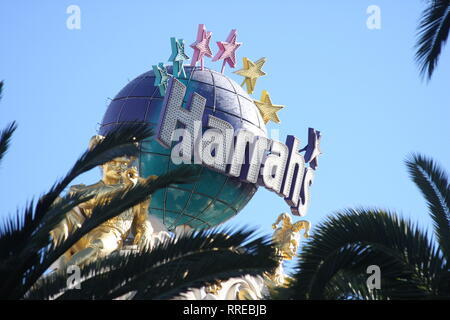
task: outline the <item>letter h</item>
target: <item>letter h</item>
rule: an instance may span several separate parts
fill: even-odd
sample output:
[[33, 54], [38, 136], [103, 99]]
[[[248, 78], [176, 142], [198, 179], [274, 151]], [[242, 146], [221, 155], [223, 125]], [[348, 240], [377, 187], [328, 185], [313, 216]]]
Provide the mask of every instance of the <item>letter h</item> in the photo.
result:
[[[170, 148], [172, 140], [172, 134], [180, 123], [189, 131], [192, 137], [196, 137], [195, 128], [195, 123], [199, 120], [200, 126], [196, 126], [201, 128], [201, 123], [206, 102], [205, 98], [197, 93], [193, 93], [189, 102], [187, 108], [183, 108], [183, 101], [186, 91], [186, 86], [178, 80], [174, 78], [170, 78], [164, 99], [157, 131], [156, 140], [162, 145], [167, 148]], [[193, 146], [193, 144], [196, 141], [191, 141], [191, 151]]]
[[286, 166], [286, 172], [283, 184], [281, 189], [286, 201], [288, 205], [292, 207], [296, 207], [299, 201], [302, 184], [303, 177], [305, 164], [304, 157], [298, 152], [299, 148], [300, 142], [297, 138], [289, 134], [286, 139], [286, 144], [289, 150], [289, 159]]

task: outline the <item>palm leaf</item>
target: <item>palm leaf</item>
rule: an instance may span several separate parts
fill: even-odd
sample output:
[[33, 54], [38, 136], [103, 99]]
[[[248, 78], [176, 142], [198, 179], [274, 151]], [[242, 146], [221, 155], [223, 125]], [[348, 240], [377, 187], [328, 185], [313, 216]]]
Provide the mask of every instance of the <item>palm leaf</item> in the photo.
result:
[[[31, 207], [25, 210], [23, 219], [18, 219], [21, 223], [11, 225], [7, 232], [17, 232], [16, 241], [22, 241], [15, 244], [19, 247], [27, 242], [33, 233], [38, 230], [41, 223], [60, 193], [66, 188], [71, 181], [79, 175], [99, 165], [109, 161], [119, 156], [128, 155], [135, 155], [138, 150], [136, 146], [130, 142], [139, 141], [151, 135], [151, 130], [141, 125], [135, 125], [123, 126], [107, 135], [104, 140], [99, 143], [91, 150], [86, 151], [78, 160], [66, 176], [52, 187], [48, 193], [41, 197], [34, 209]], [[3, 236], [3, 229], [0, 229], [0, 236]]]
[[[64, 218], [65, 214], [80, 204], [92, 199], [93, 195], [88, 196], [83, 193], [75, 193], [73, 194], [69, 194], [62, 198], [53, 205], [44, 218], [42, 223], [33, 233], [29, 239], [29, 241], [24, 241], [22, 234], [17, 231], [24, 222], [20, 221], [21, 215], [18, 214], [14, 217], [6, 219], [0, 231], [0, 260], [12, 259], [19, 254], [26, 255], [23, 251], [33, 251], [35, 252], [40, 248], [48, 244], [48, 236], [50, 231]], [[24, 216], [31, 216], [30, 212], [33, 210], [33, 203], [29, 204], [26, 210], [27, 214]]]
[[[0, 278], [5, 280], [1, 285], [0, 293], [5, 294], [11, 293], [12, 289], [17, 287], [17, 283], [22, 283], [24, 280], [24, 273], [29, 274], [36, 269], [36, 264], [42, 264], [42, 254], [49, 246], [49, 232], [59, 223], [66, 213], [78, 205], [93, 197], [82, 194], [70, 194], [61, 199], [52, 206], [38, 230], [36, 230], [26, 243], [23, 241], [21, 232], [16, 232], [17, 226], [22, 224], [22, 222], [11, 218], [5, 222], [0, 238], [0, 261], [2, 261], [0, 271]], [[33, 203], [28, 206], [27, 211], [33, 211]], [[31, 216], [28, 212], [26, 216]]]
[[0, 161], [1, 161], [6, 153], [8, 148], [9, 148], [10, 141], [13, 134], [17, 127], [16, 123], [14, 122], [13, 122], [8, 125], [6, 129], [2, 130], [0, 134]]
[[138, 150], [136, 146], [130, 142], [139, 141], [151, 135], [151, 130], [142, 125], [134, 124], [127, 126], [123, 126], [108, 134], [103, 141], [98, 144], [91, 150], [86, 151], [78, 160], [66, 176], [59, 182], [54, 185], [47, 194], [41, 197], [35, 207], [28, 207], [25, 211], [22, 218], [17, 218], [18, 224], [9, 224], [9, 229], [0, 228], [0, 236], [3, 235], [3, 231], [10, 233], [15, 233], [16, 247], [24, 247], [24, 244], [28, 242], [33, 233], [40, 228], [42, 221], [61, 192], [79, 175], [99, 165], [109, 161], [119, 156], [128, 155], [134, 155]]
[[[222, 230], [218, 231], [202, 231], [170, 240], [160, 244], [151, 250], [130, 254], [126, 256], [112, 255], [104, 259], [91, 263], [82, 269], [82, 277], [89, 278], [81, 283], [81, 290], [67, 290], [58, 299], [113, 299], [131, 291], [136, 291], [135, 299], [158, 299], [175, 297], [189, 288], [196, 288], [204, 286], [206, 282], [218, 279], [225, 280], [230, 278], [247, 274], [259, 275], [274, 268], [276, 264], [273, 250], [268, 239], [262, 238], [252, 239], [254, 232], [242, 229], [235, 231]], [[66, 289], [67, 274], [61, 273], [44, 278], [36, 289], [31, 292], [29, 298], [36, 299], [57, 295]]]
[[430, 79], [438, 62], [442, 49], [447, 40], [450, 28], [450, 0], [431, 0], [429, 6], [423, 11], [418, 30], [418, 38], [416, 46], [416, 60], [419, 66], [421, 75], [425, 78]]
[[0, 101], [2, 98], [2, 94], [4, 82], [2, 81], [0, 81]]
[[[332, 295], [337, 282], [343, 284], [341, 276], [343, 271], [347, 277], [364, 278], [367, 266], [376, 265], [380, 266], [382, 274], [382, 288], [377, 294], [382, 297], [392, 299], [406, 297], [413, 298], [421, 298], [433, 296], [438, 294], [433, 286], [434, 280], [449, 272], [446, 263], [440, 256], [438, 251], [429, 240], [427, 236], [409, 222], [399, 218], [394, 214], [381, 210], [349, 209], [337, 214], [316, 227], [313, 235], [303, 248], [295, 277], [295, 281], [290, 292], [294, 298], [300, 299], [309, 298], [315, 299], [338, 298]], [[340, 297], [356, 293], [348, 288], [348, 292], [340, 292]], [[356, 285], [362, 287], [365, 283], [360, 283]]]
[[[16, 294], [19, 296], [23, 296], [43, 274], [50, 266], [54, 262], [86, 234], [104, 222], [122, 213], [128, 209], [140, 203], [157, 190], [161, 189], [173, 184], [191, 183], [194, 176], [198, 175], [198, 167], [185, 165], [178, 168], [159, 177], [155, 180], [148, 180], [142, 183], [139, 183], [132, 187], [128, 187], [114, 193], [114, 197], [111, 200], [109, 195], [105, 196], [103, 200], [99, 200], [99, 205], [93, 209], [91, 217], [87, 219], [79, 229], [78, 229], [57, 247], [49, 247], [46, 242], [39, 248], [30, 244], [26, 249], [32, 255], [38, 248], [40, 257], [40, 263], [31, 270], [29, 275], [24, 278], [24, 285], [19, 288]], [[46, 228], [41, 236], [42, 240], [50, 229]]]
[[341, 270], [332, 278], [324, 293], [325, 299], [350, 300], [375, 300], [384, 298], [375, 290], [369, 290], [369, 289], [366, 283], [367, 278], [367, 274], [356, 274], [353, 272], [349, 272], [345, 270]]
[[75, 164], [69, 172], [60, 182], [55, 184], [47, 194], [40, 199], [36, 207], [36, 215], [40, 219], [53, 203], [58, 195], [68, 186], [71, 181], [81, 174], [90, 170], [95, 167], [111, 160], [117, 157], [126, 155], [133, 156], [138, 153], [138, 148], [132, 142], [138, 142], [152, 135], [152, 131], [144, 124], [135, 123], [128, 125], [122, 125], [107, 134], [103, 140], [96, 145], [92, 149], [87, 151], [77, 160]]
[[[36, 244], [32, 243], [30, 250], [30, 239], [35, 236], [37, 231], [48, 230], [48, 228], [42, 228], [42, 223], [49, 220], [46, 216], [54, 204], [57, 197], [67, 186], [74, 178], [98, 165], [111, 160], [118, 156], [129, 155], [135, 155], [139, 150], [133, 143], [151, 136], [151, 131], [144, 124], [132, 124], [118, 127], [116, 130], [110, 132], [106, 137], [91, 150], [84, 153], [78, 160], [66, 176], [59, 182], [54, 185], [49, 192], [42, 197], [34, 207], [32, 203], [27, 207], [22, 216], [18, 215], [17, 219], [10, 219], [4, 226], [0, 227], [0, 236], [7, 239], [2, 241], [6, 241], [11, 244], [11, 239], [14, 239], [14, 247], [19, 248], [28, 248], [28, 249], [6, 260], [0, 265], [0, 269], [4, 272], [12, 271], [10, 275], [0, 288], [0, 292], [6, 294], [10, 293], [13, 289], [18, 290], [18, 283], [22, 284], [22, 276], [34, 275], [30, 278], [34, 278], [37, 274], [32, 272], [41, 269], [37, 267], [42, 261], [43, 254], [38, 250], [34, 250]], [[37, 246], [42, 248], [50, 246], [48, 234], [41, 233], [40, 237], [47, 240]], [[60, 212], [54, 216], [63, 217], [64, 212]], [[12, 249], [8, 252], [13, 253], [15, 249]]]
[[427, 202], [433, 222], [436, 236], [442, 251], [449, 262], [450, 260], [450, 185], [448, 177], [445, 171], [440, 168], [434, 161], [419, 154], [413, 154], [406, 162], [411, 177], [423, 194]]

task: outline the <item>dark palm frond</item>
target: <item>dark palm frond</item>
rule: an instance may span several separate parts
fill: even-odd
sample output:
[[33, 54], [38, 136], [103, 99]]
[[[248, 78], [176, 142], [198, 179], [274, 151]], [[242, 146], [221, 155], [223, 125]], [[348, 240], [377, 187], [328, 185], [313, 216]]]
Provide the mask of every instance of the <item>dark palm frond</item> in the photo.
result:
[[[303, 248], [295, 277], [296, 281], [290, 289], [294, 299], [313, 299], [338, 298], [329, 295], [338, 292], [332, 288], [343, 281], [339, 279], [340, 272], [345, 271], [348, 276], [363, 278], [369, 265], [377, 265], [381, 268], [382, 276], [382, 289], [376, 293], [381, 297], [393, 299], [405, 297], [414, 298], [422, 298], [437, 295], [431, 286], [434, 280], [440, 277], [447, 272], [446, 262], [440, 256], [437, 250], [429, 240], [427, 236], [409, 222], [399, 218], [394, 214], [381, 210], [350, 209], [337, 214], [315, 228], [315, 232]], [[349, 290], [342, 295], [350, 295], [354, 294], [353, 290]], [[365, 286], [360, 283], [359, 287]]]
[[6, 153], [10, 143], [11, 138], [14, 132], [17, 128], [17, 126], [15, 122], [13, 122], [8, 125], [6, 129], [2, 130], [0, 134], [0, 161], [1, 161]]
[[2, 81], [0, 81], [0, 101], [2, 99], [2, 95], [4, 82]]
[[429, 80], [431, 77], [436, 67], [443, 47], [447, 40], [450, 28], [450, 0], [432, 0], [427, 8], [423, 11], [421, 20], [418, 29], [418, 38], [416, 46], [416, 60], [419, 66], [421, 75]]
[[383, 298], [378, 292], [378, 290], [370, 290], [366, 283], [368, 274], [356, 274], [342, 270], [341, 270], [332, 278], [324, 293], [324, 297], [327, 299], [348, 300], [378, 300]]
[[8, 225], [7, 229], [0, 228], [0, 235], [7, 231], [9, 234], [16, 233], [14, 236], [16, 240], [22, 239], [22, 243], [16, 243], [16, 247], [23, 247], [37, 229], [38, 231], [44, 218], [59, 195], [68, 185], [74, 179], [79, 175], [89, 170], [98, 165], [111, 160], [116, 157], [126, 155], [133, 155], [139, 150], [132, 142], [141, 140], [151, 135], [151, 130], [141, 125], [136, 124], [127, 126], [120, 127], [106, 136], [105, 139], [98, 144], [91, 150], [86, 151], [77, 161], [68, 174], [59, 182], [54, 185], [48, 193], [41, 197], [35, 207], [28, 207], [25, 211], [22, 218], [17, 218], [17, 223]]
[[[128, 209], [140, 203], [157, 190], [167, 187], [172, 184], [191, 183], [193, 178], [198, 174], [198, 167], [186, 165], [178, 168], [159, 177], [155, 180], [149, 180], [139, 183], [132, 187], [128, 187], [114, 193], [114, 195], [111, 200], [111, 195], [104, 196], [103, 199], [99, 199], [99, 204], [93, 209], [91, 217], [86, 220], [81, 227], [68, 237], [68, 239], [56, 247], [47, 246], [41, 247], [39, 253], [41, 262], [30, 271], [29, 275], [25, 277], [23, 286], [19, 289], [18, 296], [23, 296], [51, 265], [55, 261], [86, 234], [104, 222], [122, 213]], [[28, 251], [32, 253], [35, 247], [31, 245]]]
[[[376, 290], [370, 290], [366, 283], [367, 279], [367, 275], [357, 274], [353, 272], [349, 272], [346, 270], [339, 270], [334, 276], [326, 287], [323, 295], [324, 299], [345, 300], [379, 300], [384, 298]], [[293, 289], [291, 286], [296, 282], [292, 280], [287, 287], [280, 287], [276, 288], [272, 291], [271, 298], [275, 300], [289, 300], [294, 298], [300, 299], [298, 294]], [[302, 299], [307, 299], [304, 295]]]
[[[78, 231], [79, 234], [73, 234], [74, 238], [63, 245], [59, 250], [65, 250], [71, 247], [75, 243], [84, 235], [100, 224], [114, 217], [146, 199], [157, 190], [162, 189], [174, 184], [185, 184], [195, 182], [200, 167], [193, 165], [183, 165], [165, 174], [158, 177], [157, 179], [139, 183], [135, 186], [125, 187], [114, 193], [106, 195], [99, 199], [99, 205], [94, 209], [90, 218], [85, 221], [82, 227]], [[33, 239], [44, 239], [48, 234], [60, 220], [59, 214], [67, 212], [80, 203], [90, 200], [94, 196], [81, 193], [76, 193], [73, 195], [68, 195], [60, 200], [47, 214], [46, 221], [42, 224], [46, 227], [37, 231]], [[33, 251], [33, 246], [29, 248]], [[29, 241], [35, 243], [38, 241]]]
[[[134, 155], [139, 151], [135, 143], [140, 141], [148, 137], [152, 134], [151, 130], [143, 124], [133, 124], [121, 126], [107, 134], [105, 138], [100, 142], [91, 150], [87, 151], [81, 156], [67, 175], [59, 182], [54, 185], [49, 192], [42, 197], [35, 206], [31, 205], [27, 207], [22, 216], [20, 216], [14, 221], [9, 221], [1, 230], [1, 234], [15, 239], [14, 246], [18, 248], [28, 248], [32, 236], [36, 237], [36, 231], [43, 230], [48, 228], [43, 228], [43, 222], [48, 221], [47, 213], [50, 211], [58, 196], [74, 178], [98, 165], [111, 160], [118, 156], [129, 155]], [[23, 277], [35, 278], [37, 270], [42, 271], [39, 267], [42, 265], [43, 252], [48, 252], [50, 245], [50, 238], [41, 232], [40, 237], [46, 240], [39, 244], [42, 250], [27, 250], [23, 251], [14, 258], [4, 261], [0, 268], [6, 272], [10, 271], [13, 272], [0, 287], [0, 292], [6, 294], [10, 293], [12, 289], [18, 290], [19, 284], [23, 284]], [[63, 216], [64, 212], [60, 212], [60, 214], [55, 213], [55, 216]], [[7, 266], [12, 267], [12, 269], [7, 268]]]
[[[51, 250], [51, 242], [49, 232], [64, 218], [65, 214], [76, 206], [88, 200], [93, 196], [86, 196], [81, 193], [66, 195], [54, 204], [43, 219], [44, 220], [31, 235], [24, 235], [20, 230], [20, 226], [26, 223], [20, 220], [22, 216], [18, 214], [17, 219], [9, 218], [3, 225], [0, 237], [0, 278], [4, 279], [0, 286], [0, 296], [7, 298], [18, 299], [22, 297], [17, 291], [22, 288], [18, 284], [23, 285], [24, 281], [37, 272], [44, 261], [42, 256], [49, 250]], [[33, 203], [30, 203], [25, 211], [25, 217], [31, 217], [33, 210]]]
[[[199, 288], [205, 285], [205, 283], [217, 280], [226, 280], [233, 277], [237, 277], [246, 275], [257, 276], [261, 276], [266, 272], [271, 272], [276, 268], [277, 262], [275, 251], [272, 246], [270, 238], [261, 237], [250, 241], [244, 244], [230, 244], [226, 247], [217, 246], [214, 235], [205, 235], [211, 243], [209, 250], [203, 250], [197, 256], [191, 255], [183, 259], [183, 263], [174, 261], [168, 270], [172, 270], [166, 276], [166, 280], [158, 281], [152, 285], [141, 287], [135, 295], [134, 299], [166, 299], [175, 297], [186, 291], [190, 288]], [[166, 273], [165, 268], [162, 265], [157, 272], [162, 276]], [[225, 242], [230, 240], [222, 235], [219, 239]], [[210, 274], [206, 274], [205, 270], [209, 270]]]
[[[136, 291], [135, 299], [154, 299], [173, 298], [189, 288], [197, 288], [203, 286], [206, 282], [216, 279], [224, 280], [246, 274], [260, 275], [264, 272], [271, 270], [276, 266], [274, 251], [270, 244], [270, 240], [262, 237], [254, 239], [254, 231], [240, 230], [201, 231], [178, 238], [167, 240], [149, 251], [134, 253], [125, 256], [113, 255], [101, 260], [91, 263], [82, 269], [82, 277], [89, 278], [82, 282], [80, 290], [70, 290], [61, 295], [58, 299], [110, 299], [117, 298], [131, 291]], [[36, 289], [31, 291], [29, 298], [34, 299], [40, 299], [51, 296], [56, 296], [66, 289], [66, 281], [67, 277], [63, 272], [42, 279]]]
[[135, 156], [139, 151], [134, 142], [138, 142], [152, 135], [152, 130], [144, 124], [137, 123], [127, 125], [123, 125], [108, 133], [103, 140], [102, 140], [90, 150], [88, 150], [77, 160], [75, 164], [69, 172], [60, 182], [55, 184], [47, 194], [40, 199], [36, 207], [36, 216], [40, 218], [49, 208], [53, 203], [58, 195], [67, 187], [72, 180], [81, 174], [90, 170], [95, 167], [111, 160], [117, 157], [126, 155], [129, 156]]
[[132, 187], [128, 187], [114, 193], [114, 197], [109, 200], [109, 196], [105, 196], [103, 200], [99, 199], [99, 204], [93, 209], [91, 217], [84, 222], [81, 228], [77, 229], [66, 241], [59, 246], [55, 248], [54, 257], [58, 257], [72, 246], [85, 234], [104, 222], [116, 216], [130, 208], [142, 202], [157, 190], [165, 188], [172, 184], [180, 184], [193, 182], [193, 177], [197, 175], [198, 167], [189, 165], [185, 165], [178, 168], [158, 177], [157, 179], [139, 183]]
[[448, 177], [445, 171], [440, 168], [433, 160], [419, 154], [413, 154], [406, 162], [410, 175], [412, 179], [421, 191], [427, 202], [433, 222], [436, 236], [442, 251], [449, 262], [450, 260], [450, 185]]
[[[0, 261], [2, 261], [0, 271], [0, 278], [5, 280], [0, 287], [0, 293], [5, 294], [9, 292], [24, 280], [24, 273], [29, 273], [35, 269], [35, 264], [42, 264], [42, 258], [41, 254], [43, 249], [49, 246], [49, 233], [64, 217], [67, 212], [82, 203], [89, 200], [93, 196], [86, 196], [83, 194], [70, 194], [60, 199], [53, 205], [40, 226], [27, 241], [24, 241], [23, 234], [17, 231], [17, 226], [24, 223], [19, 220], [21, 216], [17, 214], [17, 219], [10, 218], [3, 224], [4, 226], [0, 233]], [[26, 209], [27, 216], [30, 216], [29, 212], [33, 211], [33, 202]]]
[[[78, 194], [70, 194], [60, 199], [54, 204], [46, 215], [41, 225], [33, 233], [30, 237], [29, 236], [17, 231], [18, 227], [24, 223], [20, 219], [21, 215], [16, 215], [16, 218], [9, 218], [4, 221], [3, 227], [0, 231], [0, 260], [6, 263], [9, 259], [15, 263], [15, 268], [20, 268], [16, 261], [18, 255], [22, 256], [22, 262], [26, 262], [26, 257], [36, 253], [42, 248], [48, 245], [49, 241], [48, 239], [49, 233], [64, 217], [64, 215], [78, 205], [91, 199], [93, 195], [87, 196], [82, 193]], [[26, 209], [27, 216], [31, 216], [31, 212], [33, 209], [33, 202]]]
[[[21, 215], [9, 218], [4, 221], [3, 225], [0, 229], [0, 260], [6, 261], [6, 259], [13, 258], [19, 254], [26, 256], [28, 251], [37, 252], [39, 248], [41, 248], [47, 245], [49, 232], [64, 218], [65, 214], [78, 205], [91, 199], [94, 195], [86, 195], [83, 193], [73, 193], [58, 199], [46, 214], [41, 225], [36, 229], [30, 237], [24, 238], [23, 234], [17, 231], [24, 222], [20, 221]], [[33, 209], [33, 201], [27, 207], [25, 216], [29, 217]]]

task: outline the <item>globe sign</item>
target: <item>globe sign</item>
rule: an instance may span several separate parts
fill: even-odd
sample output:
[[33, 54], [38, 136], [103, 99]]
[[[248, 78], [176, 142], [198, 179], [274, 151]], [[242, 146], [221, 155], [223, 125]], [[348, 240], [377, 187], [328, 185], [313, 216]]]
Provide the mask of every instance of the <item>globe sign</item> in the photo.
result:
[[[154, 193], [152, 197], [149, 213], [161, 219], [167, 228], [171, 230], [180, 225], [186, 225], [198, 229], [214, 227], [226, 221], [240, 212], [252, 198], [258, 188], [256, 184], [243, 182], [236, 178], [202, 167], [198, 180], [193, 184], [174, 185]], [[202, 70], [198, 67], [185, 67], [186, 77], [176, 78], [187, 87], [185, 102], [195, 92], [207, 99], [203, 120], [203, 132], [206, 128], [207, 115], [212, 115], [226, 121], [232, 125], [235, 131], [239, 129], [246, 129], [259, 136], [267, 136], [264, 122], [259, 111], [250, 96], [235, 82], [223, 74], [206, 68]], [[139, 76], [124, 87], [111, 102], [104, 116], [100, 127], [99, 134], [104, 135], [113, 128], [121, 124], [140, 121], [155, 129], [159, 123], [163, 99], [160, 93], [159, 87], [154, 85], [155, 81], [155, 73], [151, 70]], [[138, 159], [138, 167], [141, 176], [162, 175], [177, 167], [170, 159], [171, 150], [163, 147], [152, 139], [142, 142]], [[168, 73], [172, 74], [172, 68], [167, 66]]]

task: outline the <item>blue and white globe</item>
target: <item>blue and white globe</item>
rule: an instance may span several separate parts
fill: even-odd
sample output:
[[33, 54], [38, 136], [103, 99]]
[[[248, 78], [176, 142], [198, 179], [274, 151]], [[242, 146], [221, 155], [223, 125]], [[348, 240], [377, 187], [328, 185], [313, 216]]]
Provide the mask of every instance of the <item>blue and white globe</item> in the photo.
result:
[[[257, 185], [241, 182], [238, 178], [230, 177], [202, 166], [200, 177], [195, 183], [184, 185], [174, 185], [163, 190], [157, 191], [152, 198], [149, 213], [161, 219], [167, 228], [171, 230], [180, 225], [187, 225], [196, 229], [208, 228], [216, 226], [226, 221], [240, 212], [250, 200], [257, 190]], [[266, 130], [264, 122], [257, 108], [252, 99], [236, 82], [222, 74], [206, 68], [202, 70], [199, 68], [185, 67], [186, 78], [177, 78], [188, 88], [185, 98], [186, 102], [194, 91], [207, 99], [203, 120], [203, 130], [206, 130], [207, 116], [211, 114], [230, 123], [236, 131], [241, 128], [251, 131], [256, 135], [266, 136]], [[100, 127], [99, 134], [103, 135], [119, 124], [138, 121], [143, 122], [155, 129], [159, 121], [163, 98], [160, 94], [158, 87], [154, 85], [155, 79], [153, 71], [148, 71], [130, 82], [120, 91], [110, 104], [105, 114]], [[170, 158], [171, 150], [163, 147], [153, 139], [149, 139], [141, 144], [141, 150], [138, 161], [140, 175], [144, 177], [163, 174], [175, 168]], [[167, 71], [171, 74], [173, 68], [169, 67]]]

